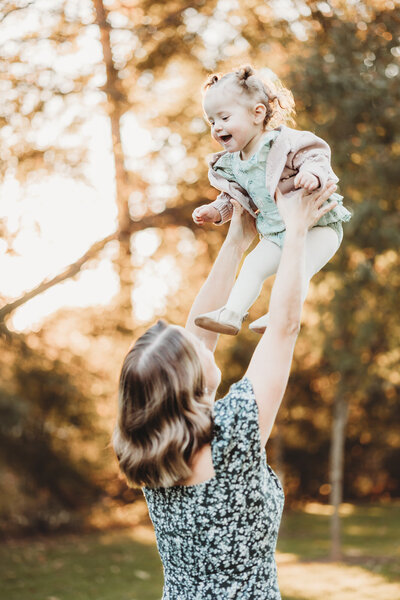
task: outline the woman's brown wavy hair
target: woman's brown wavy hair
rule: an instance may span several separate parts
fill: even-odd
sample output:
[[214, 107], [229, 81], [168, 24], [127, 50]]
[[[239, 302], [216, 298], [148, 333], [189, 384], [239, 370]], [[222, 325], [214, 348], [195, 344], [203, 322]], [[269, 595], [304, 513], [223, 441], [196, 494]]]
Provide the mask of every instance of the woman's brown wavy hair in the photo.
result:
[[113, 435], [113, 446], [119, 461], [120, 467], [132, 487], [170, 487], [187, 478], [191, 473], [188, 463], [192, 455], [211, 439], [212, 424], [210, 404], [204, 400], [205, 388], [204, 376], [198, 355], [193, 345], [177, 328], [160, 320], [139, 338], [125, 358], [120, 375], [118, 420]]

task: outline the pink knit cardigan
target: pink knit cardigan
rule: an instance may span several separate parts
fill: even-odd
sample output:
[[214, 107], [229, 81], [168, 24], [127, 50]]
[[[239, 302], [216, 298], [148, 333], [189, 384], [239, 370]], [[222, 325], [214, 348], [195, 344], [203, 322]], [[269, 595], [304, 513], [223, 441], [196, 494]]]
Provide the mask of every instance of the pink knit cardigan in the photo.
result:
[[[330, 164], [331, 152], [329, 145], [323, 140], [309, 131], [299, 131], [283, 125], [277, 129], [281, 132], [272, 145], [267, 158], [266, 169], [266, 186], [272, 198], [273, 198], [278, 187], [284, 196], [295, 191], [294, 180], [298, 172], [305, 171], [314, 174], [319, 180], [320, 188], [324, 187], [328, 181], [336, 183], [339, 181]], [[216, 224], [221, 225], [231, 218], [233, 210], [231, 199], [237, 200], [252, 216], [256, 217], [256, 207], [250, 196], [238, 183], [229, 181], [212, 168], [218, 160], [227, 151], [223, 151], [212, 155], [209, 165], [209, 182], [221, 192], [215, 201], [210, 204], [221, 213], [221, 220]]]

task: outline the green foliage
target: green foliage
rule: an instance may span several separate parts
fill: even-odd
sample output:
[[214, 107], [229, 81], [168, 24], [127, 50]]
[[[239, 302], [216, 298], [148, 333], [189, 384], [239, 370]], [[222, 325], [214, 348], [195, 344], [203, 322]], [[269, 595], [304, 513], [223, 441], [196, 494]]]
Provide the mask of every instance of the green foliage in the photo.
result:
[[[308, 1], [309, 15], [299, 19], [308, 37], [302, 44], [287, 32], [290, 55], [290, 72], [287, 80], [296, 98], [299, 126], [315, 131], [331, 144], [334, 167], [340, 178], [340, 189], [346, 204], [353, 209], [353, 219], [345, 228], [344, 242], [336, 257], [315, 280], [311, 302], [320, 315], [318, 329], [306, 327], [302, 334], [309, 348], [321, 346], [321, 351], [312, 354], [311, 386], [319, 391], [321, 402], [330, 405], [337, 393], [344, 394], [350, 406], [345, 472], [347, 497], [380, 494], [384, 490], [397, 496], [399, 482], [395, 468], [387, 469], [386, 454], [390, 455], [396, 464], [400, 457], [400, 442], [395, 432], [400, 384], [397, 374], [400, 357], [397, 349], [400, 330], [398, 317], [399, 271], [398, 247], [400, 240], [398, 191], [400, 180], [398, 165], [400, 135], [399, 56], [399, 9], [388, 3], [387, 9], [380, 3], [360, 3], [346, 8], [331, 1], [323, 14], [318, 5]], [[289, 420], [291, 407], [302, 401], [311, 409], [310, 398], [303, 381], [303, 388], [295, 390], [289, 386]], [[303, 369], [302, 362], [307, 354], [302, 352], [295, 363], [296, 377]], [[321, 424], [329, 415], [322, 406], [315, 414]], [[326, 443], [318, 447], [327, 464]], [[299, 477], [304, 477], [304, 466], [295, 468]], [[308, 447], [304, 439], [302, 453]], [[332, 376], [330, 385], [323, 383]], [[289, 439], [288, 453], [293, 443]], [[327, 293], [327, 282], [332, 293]]]
[[49, 359], [44, 350], [40, 352], [34, 351], [21, 338], [14, 341], [14, 348], [6, 350], [3, 345], [2, 385], [0, 389], [0, 460], [2, 471], [7, 475], [2, 479], [1, 492], [3, 499], [0, 508], [0, 519], [5, 529], [12, 530], [20, 524], [23, 529], [44, 531], [66, 525], [71, 525], [72, 513], [90, 505], [103, 493], [96, 480], [99, 463], [85, 455], [90, 447], [90, 438], [104, 439], [104, 434], [99, 427], [94, 410], [93, 399], [78, 388], [69, 369], [57, 359]]
[[[82, 26], [88, 13], [84, 10], [72, 11], [65, 0], [54, 2], [50, 11], [46, 2], [3, 2], [0, 9], [3, 37], [0, 46], [0, 71], [2, 91], [0, 103], [0, 123], [2, 130], [0, 141], [1, 164], [0, 176], [12, 176], [22, 181], [56, 171], [68, 175], [82, 175], [81, 164], [85, 156], [85, 148], [74, 141], [74, 136], [86, 120], [88, 112], [83, 107], [93, 85], [93, 64], [79, 60]], [[66, 68], [65, 58], [68, 54], [75, 63], [76, 69]]]
[[397, 248], [400, 240], [398, 221], [400, 173], [396, 166], [400, 151], [400, 128], [399, 124], [400, 96], [398, 81], [400, 64], [398, 8], [380, 9], [369, 6], [369, 16], [365, 17], [366, 6], [360, 3], [355, 14], [333, 9], [327, 14], [314, 11], [305, 24], [317, 23], [316, 31], [309, 33], [310, 38], [303, 45], [301, 59], [291, 59], [290, 83], [300, 110], [300, 123], [313, 129], [332, 144], [333, 164], [338, 168], [341, 181], [341, 188], [355, 209], [349, 240], [361, 248], [373, 248], [378, 254], [390, 248]]

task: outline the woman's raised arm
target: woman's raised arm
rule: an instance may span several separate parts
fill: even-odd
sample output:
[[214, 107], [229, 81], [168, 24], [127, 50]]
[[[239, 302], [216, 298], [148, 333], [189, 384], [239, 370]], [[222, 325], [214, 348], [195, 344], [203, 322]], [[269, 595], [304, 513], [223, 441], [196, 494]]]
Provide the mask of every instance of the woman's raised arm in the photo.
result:
[[308, 196], [306, 190], [300, 190], [285, 200], [277, 189], [277, 197], [278, 207], [286, 227], [285, 241], [279, 266], [271, 294], [269, 309], [269, 324], [254, 353], [246, 373], [253, 386], [259, 410], [259, 420], [261, 440], [263, 447], [269, 436], [287, 385], [295, 344], [300, 327], [305, 267], [305, 242], [308, 229], [323, 215], [336, 206], [334, 202], [325, 206], [321, 206], [337, 188], [333, 184]]
[[256, 233], [254, 218], [236, 202], [232, 201], [234, 210], [227, 236], [207, 278], [196, 297], [188, 317], [186, 328], [203, 341], [210, 350], [214, 351], [218, 340], [219, 334], [197, 327], [194, 322], [195, 316], [217, 309], [226, 303], [235, 280], [235, 276], [243, 254], [251, 243]]

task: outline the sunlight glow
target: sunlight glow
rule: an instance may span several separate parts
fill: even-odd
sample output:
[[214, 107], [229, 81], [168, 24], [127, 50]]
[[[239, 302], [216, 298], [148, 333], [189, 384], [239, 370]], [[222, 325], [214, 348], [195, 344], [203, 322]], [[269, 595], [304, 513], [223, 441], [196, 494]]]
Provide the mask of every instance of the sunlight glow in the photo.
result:
[[55, 286], [22, 306], [16, 312], [12, 319], [13, 328], [18, 331], [27, 330], [38, 330], [44, 318], [62, 307], [86, 307], [94, 305], [107, 305], [118, 291], [119, 287], [118, 278], [110, 261], [103, 260], [97, 267], [83, 271], [76, 281], [68, 280]]
[[[44, 38], [38, 41], [36, 54], [29, 58], [30, 63], [44, 67], [40, 74], [45, 85], [53, 78], [62, 91], [69, 92], [70, 80], [78, 73], [92, 76], [93, 92], [64, 103], [56, 95], [37, 116], [39, 126], [32, 134], [38, 147], [87, 148], [88, 153], [84, 165], [84, 177], [53, 175], [45, 177], [33, 171], [27, 184], [23, 186], [10, 176], [0, 185], [0, 218], [4, 219], [6, 231], [15, 236], [8, 249], [7, 239], [0, 241], [0, 292], [4, 304], [10, 302], [60, 272], [86, 252], [92, 244], [117, 230], [117, 209], [115, 199], [115, 169], [109, 118], [97, 109], [103, 95], [95, 87], [103, 85], [105, 75], [101, 63], [102, 50], [97, 26], [86, 26], [78, 37], [72, 51], [57, 52], [45, 33], [53, 27], [56, 16], [55, 6], [62, 4], [62, 0], [38, 0], [38, 10], [31, 19], [25, 19], [18, 11], [9, 17], [0, 34], [0, 42], [9, 47], [11, 55], [20, 36], [40, 30]], [[131, 195], [132, 213], [149, 208], [156, 212], [163, 209], [166, 201], [176, 190], [169, 171], [176, 164], [185, 170], [185, 150], [181, 138], [164, 126], [151, 132], [143, 127], [132, 111], [127, 111], [121, 119], [121, 133], [126, 169], [140, 170], [151, 184], [145, 199], [139, 201], [134, 188]], [[46, 317], [60, 308], [108, 304], [118, 290], [119, 282], [112, 263], [117, 245], [110, 245], [73, 280], [67, 280], [28, 302], [13, 314], [11, 324], [17, 330], [37, 329]], [[139, 265], [143, 268], [135, 274], [137, 285], [133, 293], [136, 317], [142, 320], [152, 317], [155, 311], [164, 311], [167, 294], [177, 289], [181, 277], [173, 257], [165, 257], [160, 262], [150, 259], [162, 241], [155, 229], [135, 235], [133, 243], [133, 269]], [[173, 66], [167, 78], [156, 83], [165, 102], [174, 102], [171, 92], [185, 83], [178, 68]], [[65, 132], [66, 127], [83, 110], [92, 105], [95, 109], [79, 131]], [[72, 0], [68, 6], [72, 17], [78, 12], [83, 21], [90, 21], [91, 4]], [[160, 150], [167, 137], [168, 143], [162, 158], [147, 168], [141, 163], [151, 151]], [[118, 59], [124, 60], [125, 39], [130, 33], [118, 32]], [[6, 149], [11, 143], [12, 128], [2, 127], [0, 135], [7, 140]], [[24, 110], [29, 112], [35, 104], [36, 97], [26, 94]], [[17, 74], [24, 78], [24, 63], [14, 62], [9, 68], [22, 71]]]
[[179, 288], [181, 281], [181, 274], [177, 268], [174, 258], [170, 256], [166, 256], [158, 261], [151, 260], [146, 262], [142, 269], [137, 274], [135, 285], [132, 293], [132, 297], [134, 308], [135, 319], [145, 322], [150, 320], [156, 313], [161, 314], [165, 311], [167, 298], [169, 294], [176, 292]]
[[[6, 242], [0, 243], [0, 270], [2, 274], [1, 293], [10, 300], [33, 288], [43, 280], [54, 276], [79, 257], [97, 240], [113, 232], [117, 226], [117, 215], [114, 186], [114, 171], [108, 122], [106, 118], [96, 117], [84, 127], [84, 134], [90, 140], [88, 162], [86, 173], [90, 183], [54, 176], [24, 188], [11, 178], [0, 187], [0, 217], [5, 219], [8, 231], [17, 234], [12, 244], [13, 254], [6, 254]], [[63, 307], [82, 307], [107, 304], [118, 291], [119, 282], [111, 262], [116, 248], [111, 245], [101, 255], [97, 265], [86, 269], [73, 281], [67, 281], [58, 285], [28, 302], [16, 311], [11, 320], [13, 328], [19, 331], [38, 328], [45, 317]], [[167, 260], [159, 265], [153, 261], [139, 276], [139, 289], [134, 293], [135, 311], [139, 319], [144, 320], [153, 316], [154, 312], [163, 310], [169, 288], [175, 289], [178, 284], [173, 264]], [[132, 114], [127, 114], [123, 121], [123, 143], [127, 158], [141, 158], [151, 149], [152, 141], [150, 134], [142, 128]], [[154, 229], [137, 233], [134, 237], [134, 253], [136, 262], [141, 264], [156, 251], [161, 241]], [[163, 283], [163, 278], [169, 278], [169, 284]]]

